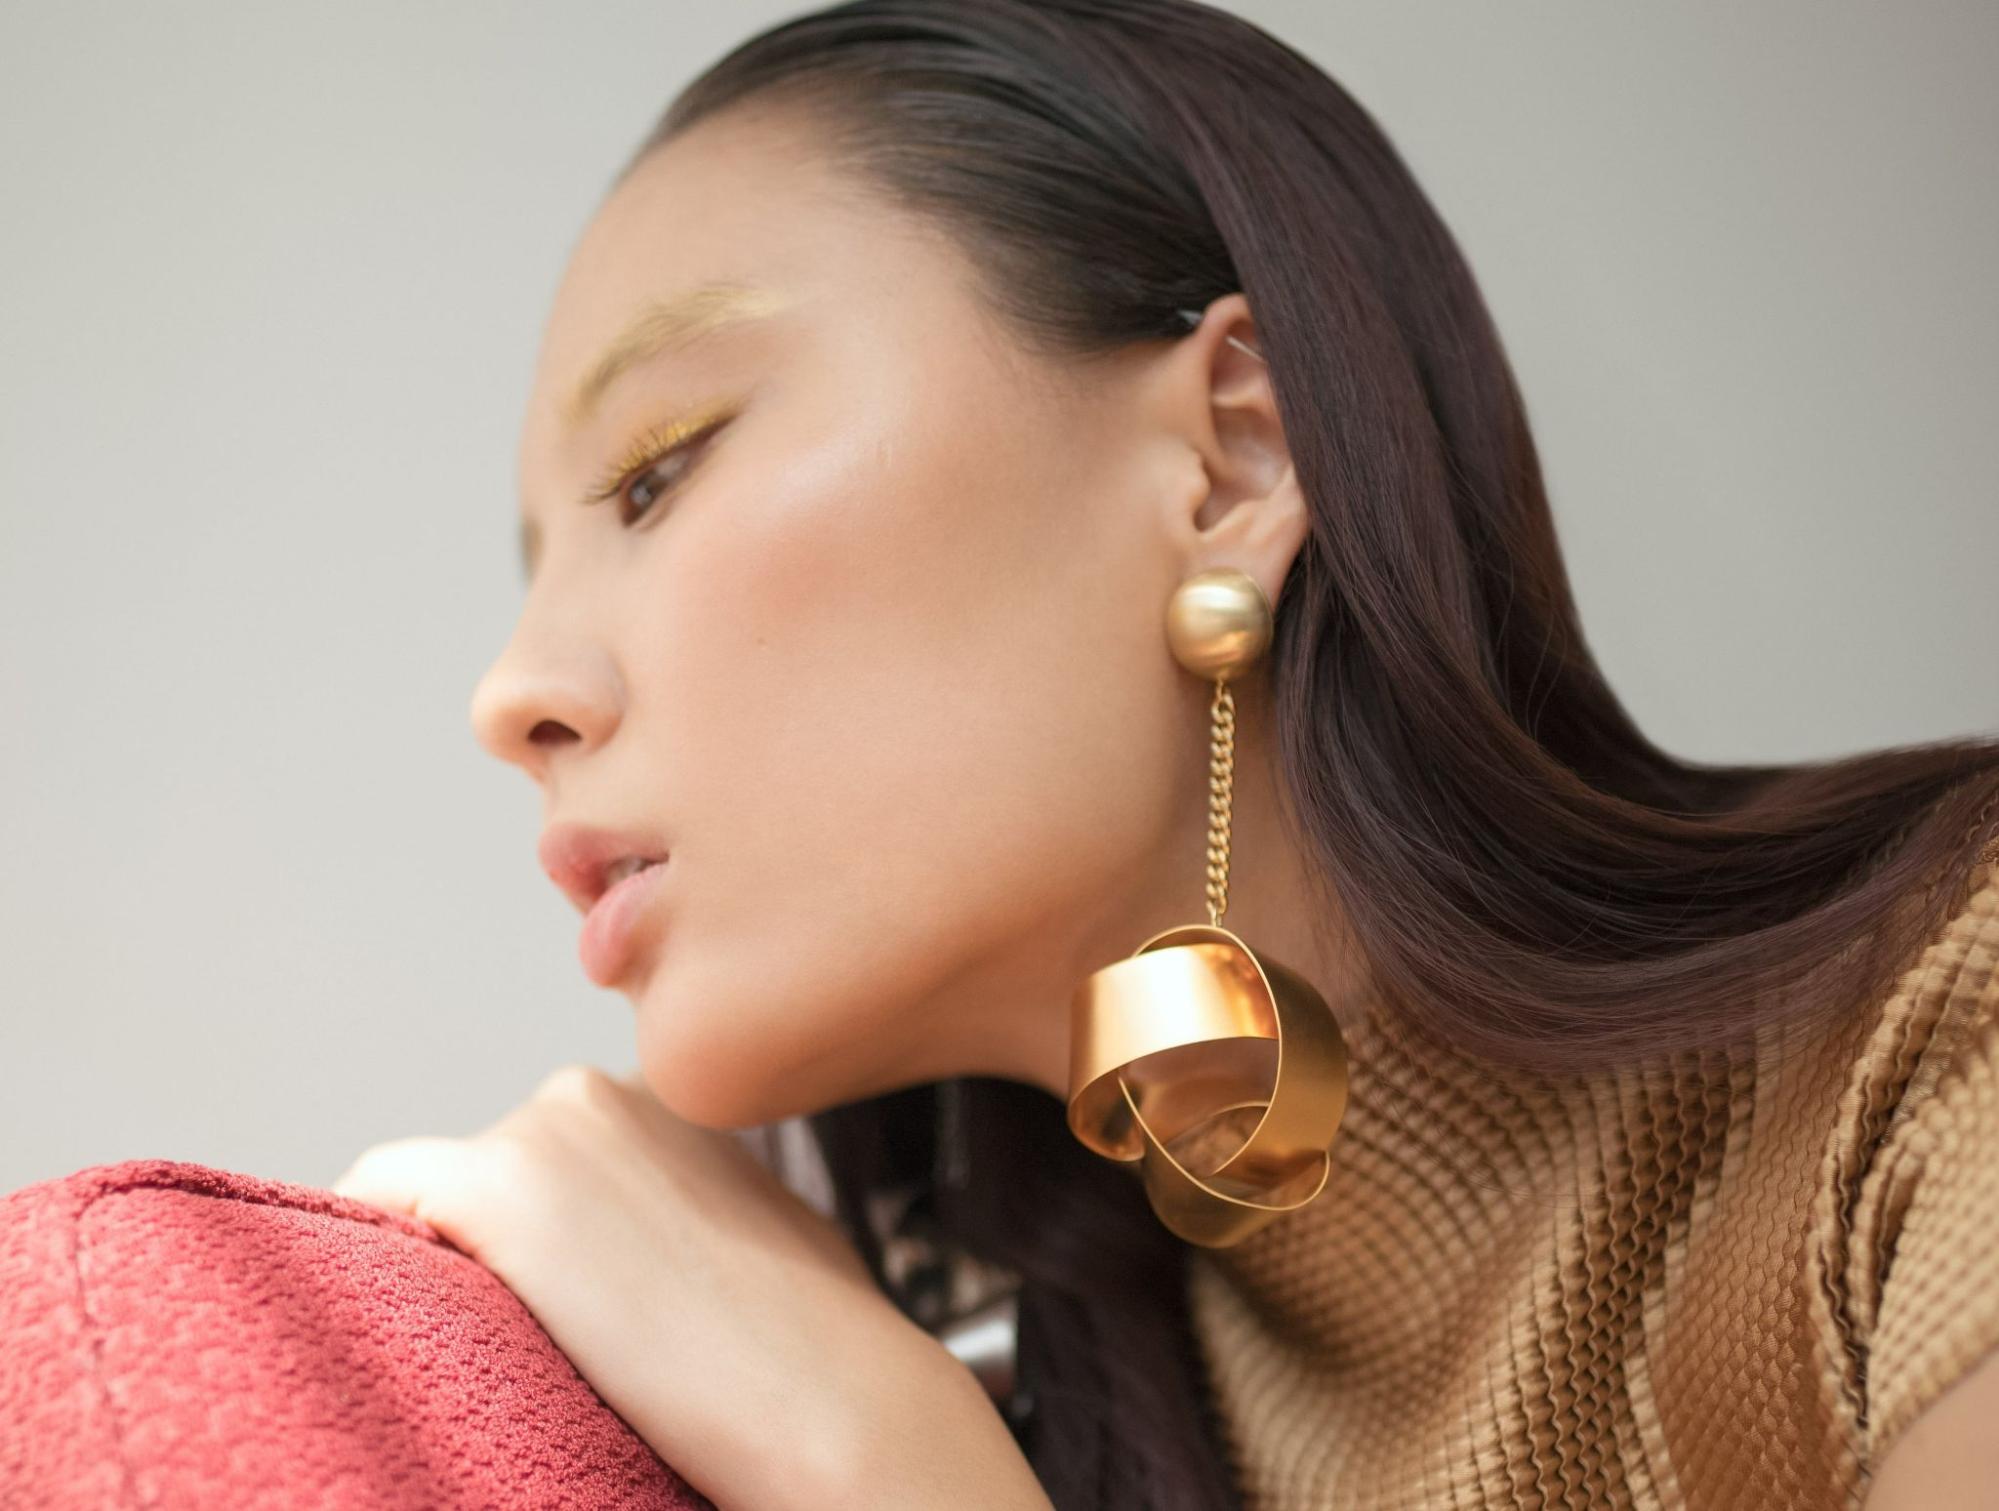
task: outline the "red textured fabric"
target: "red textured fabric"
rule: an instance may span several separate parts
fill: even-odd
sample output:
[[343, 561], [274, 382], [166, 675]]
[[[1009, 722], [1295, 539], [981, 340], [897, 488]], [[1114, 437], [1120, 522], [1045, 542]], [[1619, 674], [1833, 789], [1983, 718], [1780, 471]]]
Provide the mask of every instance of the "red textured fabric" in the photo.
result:
[[597, 1395], [504, 1283], [425, 1224], [325, 1191], [178, 1161], [143, 1158], [85, 1169], [0, 1196], [0, 1506], [55, 1511], [114, 1508], [639, 1508], [643, 1511], [715, 1511]]

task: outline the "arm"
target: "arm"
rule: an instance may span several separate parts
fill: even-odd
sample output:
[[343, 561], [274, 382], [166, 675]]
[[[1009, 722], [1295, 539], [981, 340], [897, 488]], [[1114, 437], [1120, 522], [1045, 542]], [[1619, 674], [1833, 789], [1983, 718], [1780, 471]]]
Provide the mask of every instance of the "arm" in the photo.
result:
[[1864, 1505], [1866, 1511], [1972, 1511], [1992, 1505], [1992, 1486], [1999, 1481], [1999, 1353], [1992, 1353], [1942, 1395], [1901, 1433], [1875, 1472]]
[[977, 1508], [981, 1511], [1053, 1511], [1052, 1504], [988, 1394], [972, 1372], [933, 1337], [910, 1323], [898, 1339], [885, 1338], [868, 1354], [867, 1375], [879, 1385], [840, 1435], [823, 1484], [799, 1503], [816, 1507], [866, 1507], [873, 1511], [927, 1511], [942, 1506]]

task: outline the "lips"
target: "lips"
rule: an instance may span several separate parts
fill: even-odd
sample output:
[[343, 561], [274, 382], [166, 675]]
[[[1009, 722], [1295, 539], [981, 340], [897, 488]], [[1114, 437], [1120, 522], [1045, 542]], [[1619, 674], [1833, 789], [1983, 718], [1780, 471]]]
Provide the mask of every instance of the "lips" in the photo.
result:
[[630, 830], [616, 830], [571, 823], [553, 824], [542, 833], [537, 855], [544, 872], [585, 916], [614, 883], [641, 868], [667, 859], [667, 848], [653, 837]]
[[605, 868], [604, 875], [607, 888], [648, 867], [660, 863], [658, 859], [634, 855], [629, 855], [618, 859]]
[[600, 987], [614, 987], [626, 979], [640, 957], [659, 897], [669, 866], [648, 864], [612, 885], [589, 910], [578, 938], [578, 957], [587, 976]]

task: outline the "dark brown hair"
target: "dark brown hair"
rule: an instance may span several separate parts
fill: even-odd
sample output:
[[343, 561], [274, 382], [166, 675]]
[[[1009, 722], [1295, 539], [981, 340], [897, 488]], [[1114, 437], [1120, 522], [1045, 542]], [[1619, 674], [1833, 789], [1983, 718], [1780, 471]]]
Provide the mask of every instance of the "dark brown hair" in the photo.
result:
[[[1596, 667], [1580, 629], [1524, 408], [1494, 325], [1453, 238], [1374, 119], [1319, 67], [1245, 20], [1191, 0], [857, 0], [794, 18], [742, 43], [685, 88], [632, 158], [738, 100], [802, 107], [834, 161], [955, 235], [983, 297], [1034, 352], [1077, 359], [1182, 333], [1176, 312], [1240, 289], [1254, 314], [1298, 480], [1312, 511], [1309, 534], [1280, 594], [1267, 676], [1286, 798], [1385, 1000], [1414, 1028], [1496, 1062], [1579, 1074], [1747, 1035], [1774, 1021], [1846, 1013], [1886, 987], [1958, 905], [1999, 804], [1999, 739], [1907, 745], [1831, 760], [1761, 765], [1699, 763], [1670, 756], [1641, 734]], [[1019, 1378], [1036, 1411], [1015, 1430], [1058, 1507], [1228, 1506], [1234, 1494], [1184, 1309], [1184, 1249], [1153, 1218], [1137, 1185], [1068, 1135], [1060, 1103], [1034, 1087], [977, 1078], [902, 1090], [811, 1117], [844, 1220], [888, 1289], [867, 1212], [871, 1195], [912, 1184], [950, 1242], [1022, 1274]], [[938, 1174], [940, 1107], [964, 1161], [956, 1179]]]

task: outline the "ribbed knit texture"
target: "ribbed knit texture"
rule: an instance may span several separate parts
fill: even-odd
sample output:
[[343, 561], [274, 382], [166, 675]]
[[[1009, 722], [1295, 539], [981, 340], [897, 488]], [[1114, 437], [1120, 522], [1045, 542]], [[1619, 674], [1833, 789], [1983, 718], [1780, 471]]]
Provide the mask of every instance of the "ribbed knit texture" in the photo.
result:
[[[0, 1196], [0, 1507], [8, 1511], [507, 1511], [715, 1511], [591, 1388], [518, 1297], [497, 1277], [422, 1221], [312, 1187], [171, 1159], [133, 1159], [84, 1169]], [[773, 1451], [782, 1452], [783, 1423], [770, 1423]]]
[[1496, 1067], [1413, 1041], [1380, 1011], [1342, 1015], [1351, 1059], [1350, 1096], [1327, 1188], [1315, 1202], [1230, 1249], [1194, 1253], [1189, 1300], [1246, 1509], [1566, 1507], [1857, 1508], [1880, 1458], [1921, 1411], [1999, 1344], [1999, 881], [1989, 860], [1973, 873], [1969, 899], [1876, 1004], [1827, 1028], [1767, 1034], [1760, 1050], [1692, 1055], [1642, 1069], [1556, 1079]]

